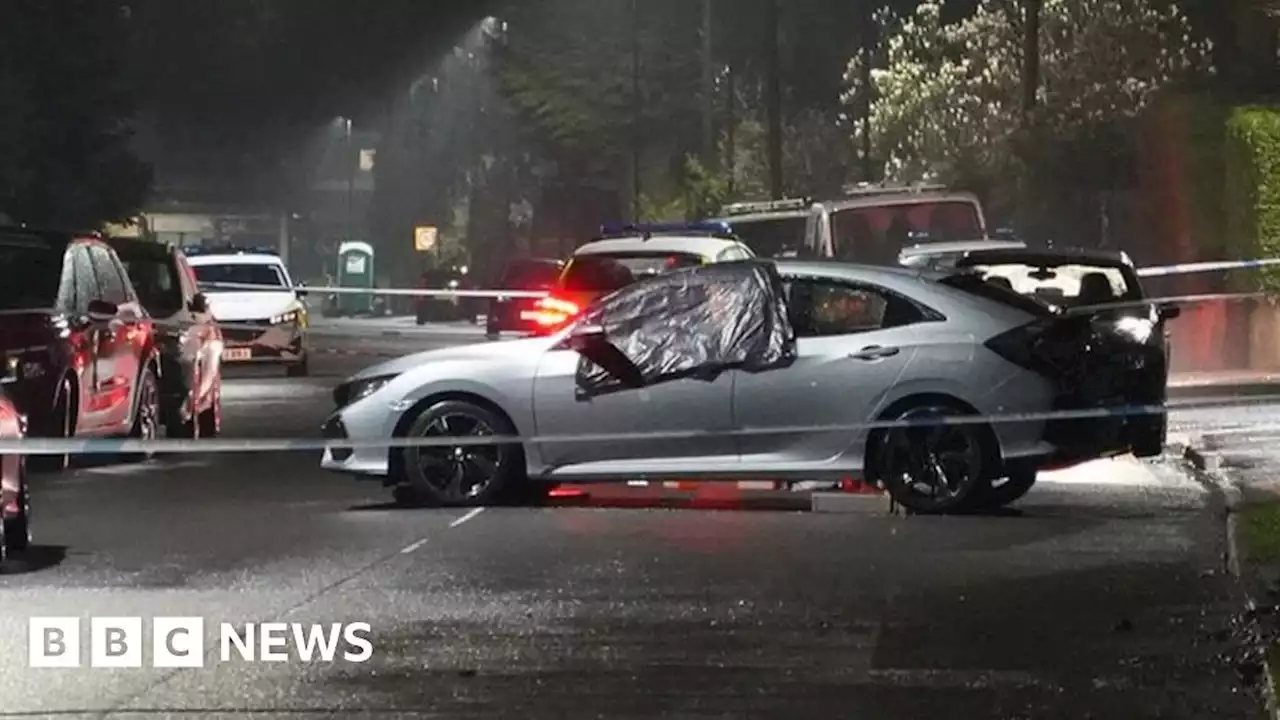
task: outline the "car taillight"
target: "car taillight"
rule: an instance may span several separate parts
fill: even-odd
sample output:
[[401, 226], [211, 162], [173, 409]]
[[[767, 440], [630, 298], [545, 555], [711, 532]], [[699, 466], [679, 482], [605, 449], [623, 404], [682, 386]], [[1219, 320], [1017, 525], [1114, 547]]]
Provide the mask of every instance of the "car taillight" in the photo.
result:
[[1081, 362], [1088, 349], [1089, 333], [1088, 322], [1055, 318], [1018, 327], [989, 339], [984, 345], [989, 349], [1015, 365], [1051, 377], [1060, 379], [1074, 368], [1084, 367], [1085, 363]]
[[553, 297], [548, 297], [539, 300], [532, 314], [533, 321], [543, 329], [552, 329], [562, 325], [578, 315], [581, 310], [577, 304], [567, 300]]

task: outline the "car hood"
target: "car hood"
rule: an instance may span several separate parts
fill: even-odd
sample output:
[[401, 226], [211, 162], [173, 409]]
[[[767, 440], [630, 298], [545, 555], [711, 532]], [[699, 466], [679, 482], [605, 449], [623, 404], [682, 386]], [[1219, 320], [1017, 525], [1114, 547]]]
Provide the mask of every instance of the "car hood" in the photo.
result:
[[430, 363], [461, 360], [476, 362], [481, 361], [499, 361], [536, 356], [551, 349], [557, 342], [557, 337], [539, 337], [512, 341], [503, 341], [460, 346], [428, 351], [395, 359], [370, 367], [351, 377], [351, 381], [402, 374]]
[[293, 309], [298, 301], [297, 297], [291, 290], [281, 292], [214, 292], [207, 295], [210, 309], [214, 317], [220, 321], [232, 321], [265, 320]]

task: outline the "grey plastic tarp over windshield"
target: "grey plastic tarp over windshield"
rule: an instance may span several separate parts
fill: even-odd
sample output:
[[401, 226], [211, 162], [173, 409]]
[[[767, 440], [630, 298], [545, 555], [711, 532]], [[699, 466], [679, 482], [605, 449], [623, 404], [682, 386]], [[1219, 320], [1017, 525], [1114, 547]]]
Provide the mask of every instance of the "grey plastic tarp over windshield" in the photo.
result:
[[[603, 326], [607, 341], [637, 368], [645, 386], [686, 378], [712, 380], [724, 370], [737, 369], [756, 373], [784, 367], [795, 361], [795, 333], [788, 316], [782, 281], [772, 263], [752, 261], [713, 265], [674, 271], [629, 287], [606, 299], [583, 319], [589, 324]], [[623, 389], [623, 382], [584, 356], [578, 367], [577, 385], [594, 396]]]

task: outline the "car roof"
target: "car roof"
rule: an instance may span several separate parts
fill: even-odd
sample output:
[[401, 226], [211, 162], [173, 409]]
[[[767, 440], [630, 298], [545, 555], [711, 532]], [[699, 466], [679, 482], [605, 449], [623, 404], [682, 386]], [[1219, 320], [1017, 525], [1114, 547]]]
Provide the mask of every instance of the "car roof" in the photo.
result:
[[920, 190], [904, 189], [900, 191], [890, 191], [872, 192], [823, 202], [819, 203], [829, 211], [835, 212], [852, 209], [871, 207], [912, 205], [945, 202], [960, 202], [981, 207], [977, 197], [972, 193], [949, 190], [934, 190], [930, 189]]
[[704, 235], [687, 235], [653, 235], [647, 238], [640, 236], [596, 240], [581, 246], [574, 252], [574, 256], [640, 253], [668, 254], [690, 254], [711, 257], [730, 247], [746, 247], [740, 240]]
[[279, 256], [264, 253], [230, 252], [231, 253], [207, 254], [188, 256], [188, 263], [192, 266], [239, 264], [246, 265], [283, 265], [283, 262]]
[[51, 249], [65, 248], [77, 242], [86, 241], [93, 241], [100, 242], [102, 238], [90, 232], [79, 233], [66, 231], [43, 229], [36, 229], [20, 226], [0, 226], [0, 240], [17, 240], [48, 245]]
[[120, 253], [136, 256], [144, 256], [158, 258], [167, 258], [172, 256], [175, 249], [172, 245], [164, 244], [149, 240], [135, 238], [113, 237], [106, 237], [105, 242], [114, 248]]

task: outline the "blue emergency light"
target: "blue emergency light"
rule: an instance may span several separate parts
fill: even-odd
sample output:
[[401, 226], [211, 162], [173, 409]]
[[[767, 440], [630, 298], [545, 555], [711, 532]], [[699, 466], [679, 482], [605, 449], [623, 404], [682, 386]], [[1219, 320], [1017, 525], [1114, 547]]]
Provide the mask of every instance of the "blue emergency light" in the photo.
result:
[[732, 227], [726, 222], [694, 222], [690, 223], [676, 223], [606, 224], [601, 227], [602, 236], [610, 237], [634, 235], [650, 236], [655, 235], [685, 234], [723, 236], [732, 235]]

